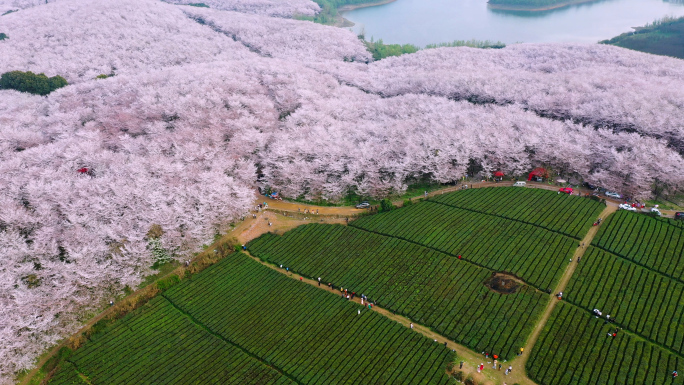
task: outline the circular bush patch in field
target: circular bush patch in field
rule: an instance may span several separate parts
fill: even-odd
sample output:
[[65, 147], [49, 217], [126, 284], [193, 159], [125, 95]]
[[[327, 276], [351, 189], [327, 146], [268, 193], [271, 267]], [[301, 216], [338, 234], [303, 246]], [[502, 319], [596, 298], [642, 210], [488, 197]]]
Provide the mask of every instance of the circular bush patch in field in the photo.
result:
[[521, 285], [521, 282], [515, 277], [511, 275], [503, 273], [498, 273], [494, 272], [484, 283], [489, 289], [498, 293], [503, 294], [514, 294]]

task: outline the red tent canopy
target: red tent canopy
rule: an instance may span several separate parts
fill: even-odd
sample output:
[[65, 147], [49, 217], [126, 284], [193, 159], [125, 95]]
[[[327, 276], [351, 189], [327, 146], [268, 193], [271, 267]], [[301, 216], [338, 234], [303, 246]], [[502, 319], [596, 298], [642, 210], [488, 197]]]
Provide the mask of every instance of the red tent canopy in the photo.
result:
[[548, 171], [546, 169], [539, 167], [537, 168], [536, 168], [530, 173], [528, 177], [528, 181], [532, 180], [533, 177], [538, 176], [546, 179], [547, 178], [549, 177]]
[[505, 174], [501, 171], [497, 171], [493, 173], [494, 177], [503, 177], [504, 175]]

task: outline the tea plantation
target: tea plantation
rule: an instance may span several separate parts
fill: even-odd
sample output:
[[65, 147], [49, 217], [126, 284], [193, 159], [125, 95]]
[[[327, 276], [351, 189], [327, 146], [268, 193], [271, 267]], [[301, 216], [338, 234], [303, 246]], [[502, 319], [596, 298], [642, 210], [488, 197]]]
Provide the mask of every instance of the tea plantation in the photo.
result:
[[174, 286], [93, 338], [63, 363], [50, 384], [343, 384], [447, 384], [449, 380], [446, 371], [447, 365], [455, 359], [452, 351], [374, 312], [307, 284], [296, 281], [257, 262], [241, 253], [235, 253], [198, 275]]
[[[400, 209], [355, 220], [347, 227], [336, 225], [310, 225], [293, 230], [282, 236], [265, 235], [247, 245], [254, 256], [310, 277], [321, 277], [323, 281], [365, 294], [380, 305], [429, 327], [448, 338], [479, 352], [490, 352], [506, 359], [512, 359], [525, 342], [549, 299], [548, 293], [554, 288], [583, 236], [605, 206], [599, 202], [549, 191], [513, 188], [486, 188], [461, 191], [444, 195]], [[518, 283], [514, 293], [493, 290], [484, 283], [495, 273], [506, 273]]]
[[522, 283], [514, 294], [501, 294], [486, 287], [484, 283], [492, 274], [492, 270], [407, 241], [339, 225], [308, 225], [289, 232], [283, 236], [265, 235], [249, 244], [250, 253], [267, 261], [285, 266], [305, 276], [320, 277], [325, 284], [329, 282], [360, 294], [364, 294], [379, 305], [432, 328], [439, 333], [474, 350], [492, 352], [507, 358], [514, 357], [518, 347], [522, 345], [548, 299], [548, 295]]
[[684, 229], [671, 220], [657, 219], [627, 212], [619, 212], [611, 216], [599, 231], [567, 289], [567, 301], [555, 309], [539, 340], [527, 365], [530, 377], [541, 384], [682, 384], [681, 377], [673, 378], [673, 372], [684, 367], [684, 282], [681, 275], [684, 262]]

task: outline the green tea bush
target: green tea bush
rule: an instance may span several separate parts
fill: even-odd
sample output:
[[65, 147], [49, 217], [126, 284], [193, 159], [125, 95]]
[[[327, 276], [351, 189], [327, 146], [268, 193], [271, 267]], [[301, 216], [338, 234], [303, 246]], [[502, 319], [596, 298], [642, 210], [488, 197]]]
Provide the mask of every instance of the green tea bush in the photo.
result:
[[159, 290], [164, 291], [176, 284], [180, 282], [180, 278], [176, 275], [171, 275], [171, 276], [161, 279], [157, 281], [157, 286]]
[[26, 72], [18, 71], [12, 71], [2, 74], [0, 77], [0, 89], [13, 89], [22, 92], [26, 92], [42, 96], [50, 94], [51, 92], [68, 84], [66, 80], [60, 76], [56, 76], [48, 78], [45, 74], [35, 74], [30, 71]]

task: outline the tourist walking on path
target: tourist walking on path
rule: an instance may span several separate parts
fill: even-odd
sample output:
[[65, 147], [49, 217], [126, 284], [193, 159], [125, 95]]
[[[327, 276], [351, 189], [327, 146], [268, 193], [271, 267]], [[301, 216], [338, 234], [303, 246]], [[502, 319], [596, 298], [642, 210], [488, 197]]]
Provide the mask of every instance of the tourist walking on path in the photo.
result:
[[410, 323], [410, 329], [413, 329], [414, 327], [413, 323]]
[[322, 278], [318, 277], [318, 285], [320, 288], [321, 284], [321, 279]]

